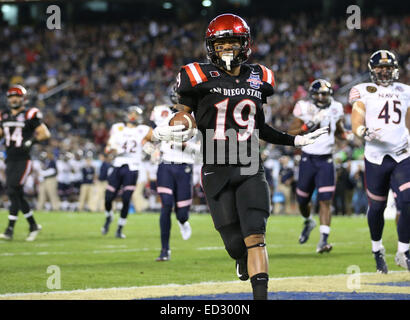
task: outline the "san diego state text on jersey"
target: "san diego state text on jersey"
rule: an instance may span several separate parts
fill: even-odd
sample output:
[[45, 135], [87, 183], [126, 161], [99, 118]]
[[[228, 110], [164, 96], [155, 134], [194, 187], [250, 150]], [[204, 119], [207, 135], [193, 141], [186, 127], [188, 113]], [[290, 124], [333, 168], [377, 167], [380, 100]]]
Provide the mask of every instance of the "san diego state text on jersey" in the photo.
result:
[[257, 138], [257, 131], [264, 123], [264, 118], [262, 106], [268, 96], [273, 95], [274, 77], [273, 72], [262, 65], [246, 64], [241, 65], [240, 74], [232, 77], [222, 70], [209, 63], [192, 63], [183, 67], [177, 77], [177, 92], [180, 97], [179, 102], [191, 108], [194, 113], [198, 128], [202, 134], [203, 141], [202, 146], [204, 164], [234, 164], [247, 165], [250, 161], [249, 157], [259, 156], [259, 142]]
[[30, 150], [23, 147], [23, 142], [33, 137], [34, 131], [42, 122], [42, 115], [39, 109], [35, 108], [28, 108], [13, 116], [10, 110], [2, 111], [0, 117], [0, 125], [3, 131], [7, 155], [7, 161], [14, 160], [26, 160], [30, 159]]

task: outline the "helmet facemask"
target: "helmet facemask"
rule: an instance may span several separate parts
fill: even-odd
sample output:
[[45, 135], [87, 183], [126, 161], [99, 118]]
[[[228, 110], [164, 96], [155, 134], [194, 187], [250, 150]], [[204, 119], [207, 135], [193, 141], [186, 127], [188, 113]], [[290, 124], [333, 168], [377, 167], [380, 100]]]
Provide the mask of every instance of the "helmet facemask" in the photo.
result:
[[142, 123], [142, 114], [143, 112], [141, 108], [137, 106], [132, 106], [128, 108], [125, 117], [125, 122], [128, 123], [135, 125], [138, 125]]
[[391, 65], [382, 65], [374, 67], [373, 67], [370, 72], [371, 78], [372, 81], [377, 84], [383, 86], [388, 86], [399, 78], [399, 74], [398, 69]]
[[388, 86], [399, 79], [399, 75], [398, 64], [397, 60], [394, 54], [386, 50], [380, 50], [372, 54], [368, 63], [368, 69], [369, 67], [371, 81], [379, 85], [387, 87]]
[[[206, 44], [207, 48], [208, 56], [212, 63], [225, 70], [229, 71], [233, 68], [238, 66], [247, 61], [249, 55], [251, 51], [248, 37], [245, 35], [241, 36], [217, 36], [206, 39]], [[225, 49], [226, 53], [219, 54], [219, 52], [223, 52], [224, 45], [218, 45], [218, 41], [222, 41], [225, 40], [235, 42], [240, 44], [231, 46], [233, 50], [226, 50]], [[217, 43], [217, 45], [215, 48], [215, 43]]]
[[313, 101], [316, 106], [321, 109], [328, 108], [331, 103], [331, 98], [333, 93], [333, 89], [328, 81], [321, 79], [317, 79], [319, 80], [316, 80], [310, 85], [309, 92], [310, 97]]
[[8, 96], [8, 105], [13, 109], [19, 109], [19, 108], [24, 106], [24, 97], [22, 97], [18, 95], [10, 95], [12, 96]]
[[19, 85], [15, 85], [8, 89], [7, 94], [8, 104], [10, 108], [14, 109], [18, 109], [24, 106], [27, 102], [26, 96], [27, 92], [25, 88], [23, 86]]

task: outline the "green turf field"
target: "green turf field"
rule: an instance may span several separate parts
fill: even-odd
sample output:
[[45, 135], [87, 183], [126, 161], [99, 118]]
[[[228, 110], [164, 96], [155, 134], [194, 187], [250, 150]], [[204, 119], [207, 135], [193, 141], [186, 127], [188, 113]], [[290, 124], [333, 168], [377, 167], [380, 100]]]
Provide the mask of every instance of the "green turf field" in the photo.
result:
[[[0, 294], [23, 292], [40, 292], [55, 291], [47, 288], [47, 268], [51, 265], [57, 265], [61, 271], [61, 290], [139, 286], [169, 284], [183, 284], [210, 281], [226, 281], [237, 280], [234, 268], [234, 261], [228, 256], [208, 214], [192, 214], [190, 220], [193, 231], [192, 237], [187, 241], [182, 240], [177, 223], [173, 216], [171, 237], [171, 260], [167, 262], [155, 262], [160, 250], [159, 223], [159, 214], [155, 213], [130, 215], [124, 230], [127, 239], [115, 239], [114, 234], [116, 226], [117, 216], [108, 235], [102, 237], [100, 230], [104, 220], [104, 215], [100, 213], [47, 213], [35, 212], [35, 218], [44, 228], [36, 240], [31, 243], [25, 241], [29, 226], [21, 214], [16, 225], [14, 239], [10, 241], [0, 240]], [[271, 216], [268, 222], [267, 240], [270, 265], [269, 277], [284, 277], [293, 276], [343, 274], [351, 264], [360, 267], [361, 272], [375, 272], [375, 264], [371, 253], [368, 227], [365, 217], [333, 217], [330, 241], [335, 246], [330, 254], [318, 255], [315, 250], [319, 237], [318, 226], [314, 229], [308, 243], [300, 245], [297, 240], [302, 227], [302, 218], [295, 216]], [[394, 220], [386, 220], [383, 242], [386, 248], [389, 270], [403, 270], [394, 264], [397, 241]], [[0, 215], [0, 225], [1, 231], [6, 228], [8, 212], [2, 211]]]

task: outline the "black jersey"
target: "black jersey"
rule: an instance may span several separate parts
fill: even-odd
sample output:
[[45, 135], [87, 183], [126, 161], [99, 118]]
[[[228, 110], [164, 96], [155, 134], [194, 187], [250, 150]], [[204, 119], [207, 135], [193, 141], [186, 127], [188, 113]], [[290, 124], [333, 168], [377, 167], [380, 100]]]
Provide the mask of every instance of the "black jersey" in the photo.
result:
[[[259, 142], [258, 137], [262, 138], [260, 130], [265, 128], [265, 120], [262, 105], [266, 103], [266, 99], [273, 94], [275, 81], [273, 72], [264, 66], [256, 64], [245, 64], [241, 65], [239, 76], [232, 76], [210, 63], [192, 63], [182, 67], [177, 77], [177, 92], [179, 96], [179, 103], [192, 108], [198, 128], [202, 135], [203, 164], [231, 164], [248, 165], [250, 158], [256, 154], [259, 159]], [[293, 145], [293, 139], [288, 139], [285, 144]]]
[[39, 109], [35, 108], [27, 108], [13, 116], [10, 110], [5, 110], [0, 113], [0, 125], [3, 132], [4, 143], [6, 147], [6, 161], [26, 160], [30, 159], [30, 150], [24, 147], [23, 143], [27, 140], [32, 138], [35, 130], [42, 122], [42, 115]]

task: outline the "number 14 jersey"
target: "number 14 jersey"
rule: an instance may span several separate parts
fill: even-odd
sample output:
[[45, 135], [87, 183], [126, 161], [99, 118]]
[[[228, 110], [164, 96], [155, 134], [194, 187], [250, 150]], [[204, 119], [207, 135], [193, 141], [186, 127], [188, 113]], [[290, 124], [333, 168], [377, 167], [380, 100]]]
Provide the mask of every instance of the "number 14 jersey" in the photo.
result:
[[180, 103], [189, 107], [193, 110], [198, 128], [202, 135], [203, 164], [233, 164], [246, 165], [239, 154], [246, 152], [248, 157], [255, 153], [250, 148], [258, 148], [257, 131], [265, 122], [262, 106], [266, 102], [266, 98], [273, 94], [274, 78], [273, 72], [264, 66], [256, 64], [241, 64], [240, 75], [232, 76], [210, 63], [192, 63], [182, 67], [177, 77], [177, 91]]
[[355, 86], [351, 89], [349, 96], [349, 101], [352, 105], [356, 101], [362, 101], [366, 108], [365, 121], [366, 128], [379, 129], [377, 132], [381, 138], [366, 142], [365, 147], [365, 158], [371, 162], [380, 165], [385, 155], [389, 155], [398, 162], [410, 156], [410, 151], [408, 143], [409, 133], [405, 121], [407, 110], [410, 106], [410, 86], [396, 82], [386, 87], [378, 85], [374, 83], [362, 83]]
[[6, 162], [21, 160], [30, 160], [30, 149], [24, 147], [23, 142], [32, 138], [36, 128], [42, 124], [42, 112], [37, 108], [26, 108], [14, 116], [9, 109], [5, 110], [0, 113], [0, 125], [3, 132], [4, 142], [6, 149]]

